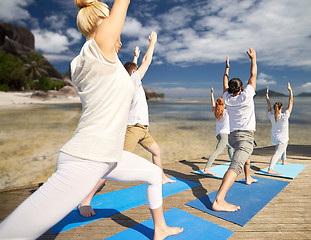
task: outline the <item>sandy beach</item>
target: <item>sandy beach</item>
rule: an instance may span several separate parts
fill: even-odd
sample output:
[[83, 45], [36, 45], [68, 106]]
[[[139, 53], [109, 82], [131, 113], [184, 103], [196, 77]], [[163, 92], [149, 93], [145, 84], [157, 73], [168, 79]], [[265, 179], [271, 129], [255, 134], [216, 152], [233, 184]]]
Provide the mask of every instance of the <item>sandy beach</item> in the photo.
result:
[[80, 101], [78, 97], [71, 97], [55, 98], [45, 99], [45, 100], [37, 98], [33, 98], [31, 97], [33, 93], [34, 92], [1, 92], [0, 90], [0, 109], [7, 108], [17, 107], [21, 107], [33, 104], [50, 103], [61, 103], [78, 102]]

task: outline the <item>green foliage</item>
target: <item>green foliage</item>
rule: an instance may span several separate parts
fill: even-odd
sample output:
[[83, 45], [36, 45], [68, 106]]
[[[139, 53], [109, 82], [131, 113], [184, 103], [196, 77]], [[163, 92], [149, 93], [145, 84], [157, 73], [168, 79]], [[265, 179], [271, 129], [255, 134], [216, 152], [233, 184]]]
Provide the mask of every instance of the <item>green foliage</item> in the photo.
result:
[[25, 76], [23, 65], [23, 61], [18, 57], [11, 54], [5, 52], [5, 51], [1, 50], [0, 53], [0, 84], [4, 84], [8, 85], [8, 86], [18, 90], [24, 85], [26, 77]]
[[62, 81], [56, 81], [58, 82], [53, 82], [52, 89], [58, 90], [62, 88], [63, 86], [64, 88], [64, 82]]
[[24, 66], [25, 72], [28, 77], [28, 82], [35, 81], [33, 80], [37, 80], [43, 75], [47, 75], [47, 69], [49, 69], [49, 67], [50, 66], [46, 65], [46, 61], [40, 53], [34, 51], [30, 51], [32, 52], [28, 55], [21, 56], [24, 62]]
[[6, 84], [1, 84], [0, 87], [0, 91], [4, 92], [8, 92], [9, 90], [9, 86]]
[[27, 89], [40, 90], [42, 91], [55, 90], [53, 89], [57, 90], [61, 89], [64, 85], [63, 81], [59, 81], [55, 82], [50, 79], [49, 77], [43, 77], [45, 76], [41, 77], [40, 76], [39, 80], [29, 81], [25, 84], [25, 86]]
[[8, 91], [11, 89], [19, 90], [23, 88], [37, 90], [47, 91], [53, 89], [61, 89], [64, 85], [63, 81], [54, 82], [48, 77], [46, 77], [49, 67], [46, 63], [46, 61], [41, 54], [34, 51], [32, 51], [29, 55], [25, 55], [21, 58], [1, 50], [0, 53], [0, 91]]

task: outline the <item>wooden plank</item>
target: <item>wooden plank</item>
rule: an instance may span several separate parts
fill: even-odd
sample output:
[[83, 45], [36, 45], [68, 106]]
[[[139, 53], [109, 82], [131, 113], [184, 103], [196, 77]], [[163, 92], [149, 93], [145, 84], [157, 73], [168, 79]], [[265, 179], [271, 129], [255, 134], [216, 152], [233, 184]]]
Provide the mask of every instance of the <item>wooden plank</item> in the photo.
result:
[[[207, 161], [203, 159], [193, 159], [164, 165], [165, 172], [169, 175], [195, 182], [200, 184], [200, 186], [171, 196], [164, 199], [164, 209], [165, 211], [175, 207], [188, 212], [194, 215], [223, 227], [227, 228], [235, 232], [230, 240], [252, 239], [256, 240], [263, 239], [311, 239], [311, 183], [310, 179], [311, 173], [311, 165], [307, 166], [294, 180], [283, 179], [266, 176], [258, 176], [265, 178], [276, 179], [290, 182], [290, 184], [277, 195], [274, 199], [243, 227], [205, 213], [190, 207], [185, 204], [199, 197], [218, 190], [222, 180], [205, 177], [190, 173], [193, 170], [202, 169]], [[129, 210], [56, 235], [53, 235], [50, 230], [38, 239], [45, 240], [56, 239], [59, 240], [89, 240], [104, 239], [126, 229], [144, 221], [151, 217], [147, 205], [143, 205]], [[37, 185], [6, 191], [0, 191], [0, 220], [2, 220], [11, 212], [39, 186]], [[267, 168], [271, 155], [264, 155], [264, 151], [258, 150], [256, 154], [252, 155], [252, 163], [256, 166], [251, 170], [253, 174], [257, 169]], [[134, 186], [142, 183], [121, 183], [109, 181], [100, 193], [104, 193]], [[288, 160], [293, 163], [310, 164], [311, 156], [299, 156], [296, 150], [292, 156], [290, 150], [288, 153]], [[215, 164], [222, 164], [229, 161], [227, 155], [221, 155], [215, 162]], [[243, 173], [237, 180], [244, 178]]]

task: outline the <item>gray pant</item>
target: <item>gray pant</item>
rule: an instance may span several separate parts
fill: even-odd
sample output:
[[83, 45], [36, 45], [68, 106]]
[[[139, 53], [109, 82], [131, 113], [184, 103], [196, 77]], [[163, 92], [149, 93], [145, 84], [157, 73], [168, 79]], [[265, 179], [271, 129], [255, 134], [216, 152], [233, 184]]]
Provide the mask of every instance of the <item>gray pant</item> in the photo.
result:
[[278, 160], [281, 158], [282, 161], [285, 161], [286, 159], [286, 151], [288, 144], [288, 142], [284, 143], [283, 143], [276, 145], [275, 150], [275, 152], [270, 161], [270, 165], [269, 168], [272, 169], [273, 169]]
[[236, 130], [238, 131], [231, 132], [229, 135], [229, 144], [235, 149], [229, 169], [233, 170], [238, 176], [241, 173], [246, 162], [249, 158], [253, 151], [254, 143], [254, 133], [249, 131]]
[[216, 158], [224, 149], [227, 145], [228, 150], [228, 154], [231, 161], [233, 154], [233, 149], [228, 143], [228, 134], [222, 133], [221, 133], [216, 136], [217, 140], [218, 138], [218, 142], [216, 148], [216, 149], [209, 158], [206, 164], [205, 168], [210, 168]]

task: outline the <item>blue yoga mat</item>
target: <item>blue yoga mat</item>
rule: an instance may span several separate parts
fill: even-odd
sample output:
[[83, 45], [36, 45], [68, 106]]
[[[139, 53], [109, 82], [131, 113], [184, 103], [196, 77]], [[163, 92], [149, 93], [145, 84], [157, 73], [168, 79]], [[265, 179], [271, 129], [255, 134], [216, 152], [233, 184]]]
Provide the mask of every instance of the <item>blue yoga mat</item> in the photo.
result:
[[274, 172], [275, 171], [283, 174], [281, 175], [268, 174], [268, 167], [257, 172], [254, 173], [256, 174], [271, 176], [274, 176], [284, 178], [293, 179], [308, 165], [306, 164], [290, 164], [282, 165], [282, 163], [277, 163], [274, 168]]
[[204, 169], [190, 172], [193, 173], [209, 177], [220, 179], [222, 179], [224, 175], [228, 169], [230, 165], [230, 163], [226, 163], [226, 164], [219, 165], [211, 167], [210, 170], [212, 172], [216, 173], [216, 175], [215, 176], [209, 175], [207, 175], [203, 173]]
[[[51, 228], [51, 229], [54, 234], [58, 233], [75, 228], [100, 219], [111, 216], [117, 213], [121, 212], [143, 205], [147, 203], [146, 194], [146, 190], [147, 184], [143, 184], [99, 195], [94, 196], [92, 200], [91, 205], [97, 215], [87, 218], [80, 215], [77, 207], [59, 222]], [[199, 184], [195, 183], [185, 180], [177, 178], [171, 178], [177, 181], [174, 183], [168, 183], [163, 186], [163, 197], [167, 197], [194, 187], [199, 186]]]
[[[174, 208], [164, 213], [165, 219], [168, 226], [172, 226], [183, 227], [184, 231], [177, 235], [166, 238], [172, 240], [174, 239], [183, 240], [195, 239], [193, 240], [224, 240], [229, 238], [234, 232], [210, 222], [195, 216], [191, 214], [176, 208]], [[123, 231], [111, 237], [107, 238], [107, 240], [122, 240], [126, 239], [141, 240], [153, 239], [154, 230], [153, 225], [153, 221], [154, 220], [150, 219], [146, 221], [133, 227]]]
[[186, 204], [190, 206], [215, 216], [242, 226], [243, 226], [251, 219], [266, 205], [284, 188], [290, 183], [288, 182], [271, 179], [257, 177], [253, 177], [259, 180], [258, 182], [248, 185], [245, 184], [245, 180], [235, 182], [229, 190], [226, 196], [226, 201], [232, 204], [240, 206], [241, 210], [234, 212], [220, 212], [212, 210], [212, 204], [215, 198], [218, 191], [211, 193], [193, 201]]

